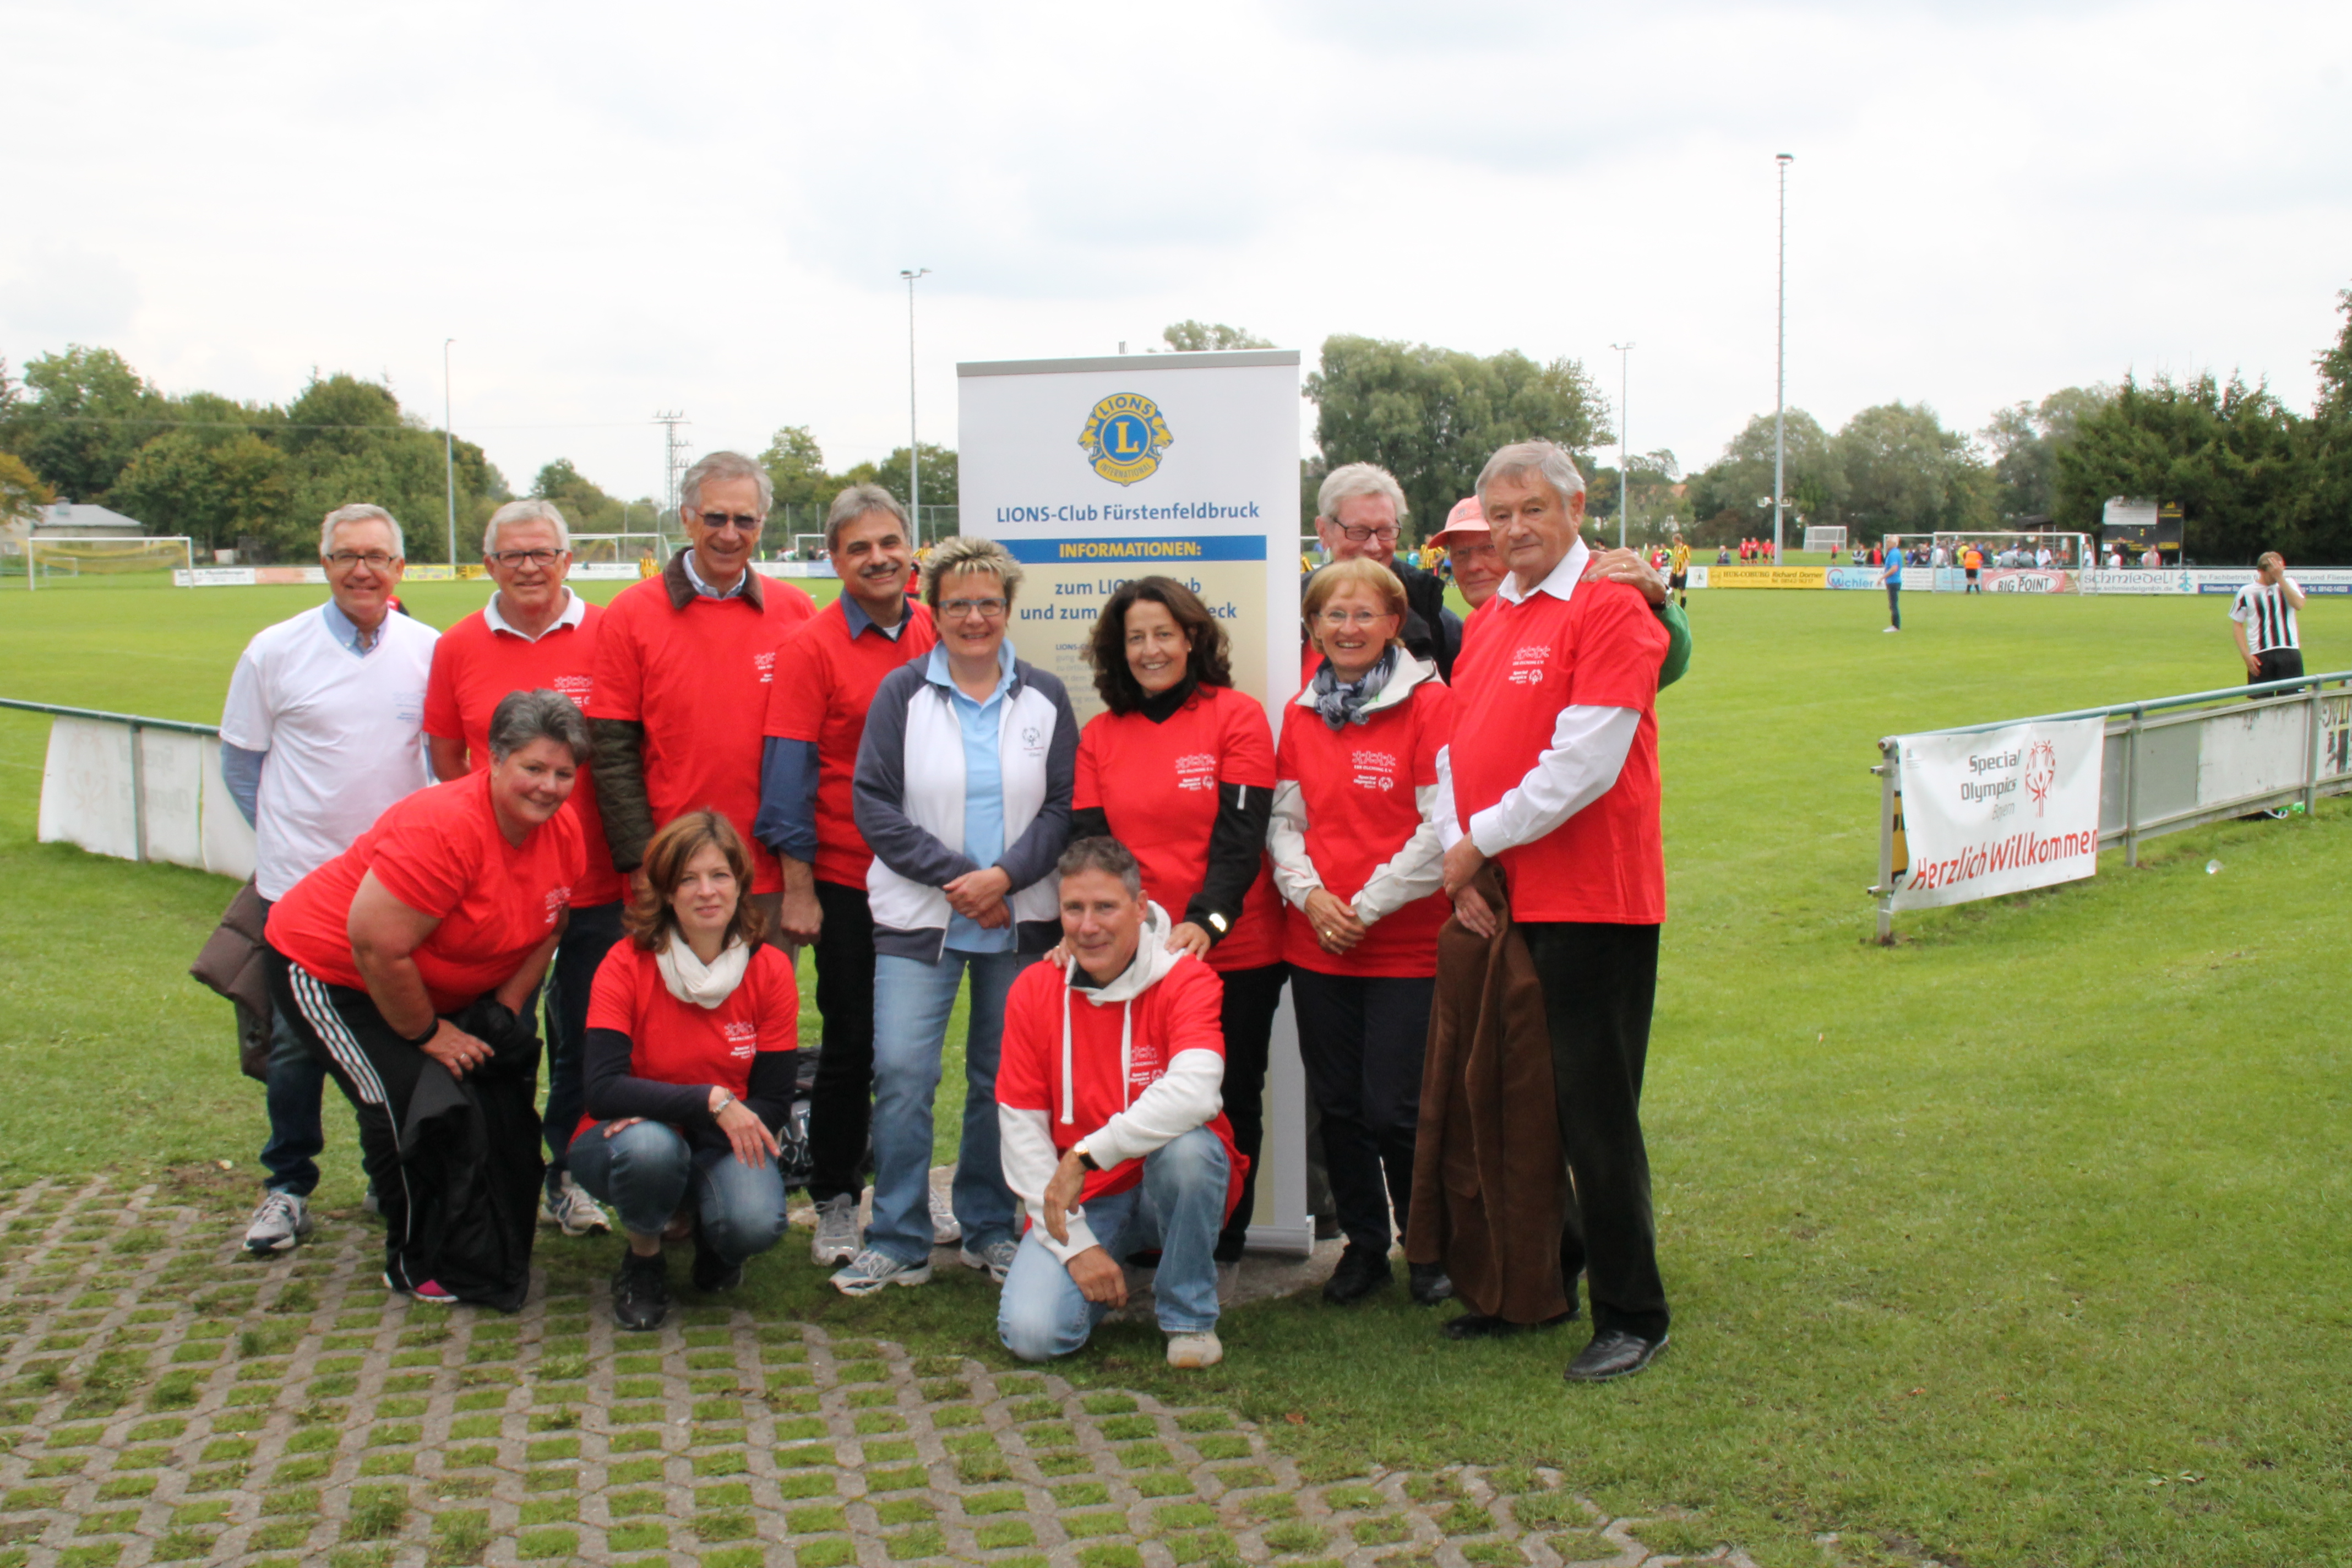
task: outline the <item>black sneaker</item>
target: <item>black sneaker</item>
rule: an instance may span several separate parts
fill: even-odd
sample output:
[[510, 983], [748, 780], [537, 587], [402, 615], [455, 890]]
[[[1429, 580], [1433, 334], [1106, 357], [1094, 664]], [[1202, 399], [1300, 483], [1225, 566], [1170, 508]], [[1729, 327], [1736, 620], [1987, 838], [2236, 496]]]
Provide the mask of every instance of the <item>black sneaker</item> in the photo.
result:
[[1664, 1348], [1668, 1339], [1664, 1335], [1654, 1341], [1622, 1331], [1602, 1331], [1571, 1361], [1563, 1376], [1570, 1382], [1591, 1382], [1608, 1381], [1638, 1373]]
[[632, 1251], [626, 1252], [613, 1282], [613, 1310], [617, 1327], [633, 1331], [647, 1331], [656, 1329], [666, 1319], [670, 1304], [666, 1257], [660, 1253], [643, 1258]]
[[1409, 1268], [1409, 1286], [1411, 1298], [1416, 1305], [1433, 1306], [1454, 1298], [1454, 1285], [1442, 1264], [1410, 1264]]
[[1327, 1303], [1349, 1305], [1392, 1283], [1393, 1275], [1387, 1257], [1350, 1243], [1321, 1291]]
[[708, 1294], [730, 1289], [740, 1284], [743, 1277], [743, 1265], [740, 1262], [730, 1262], [698, 1237], [691, 1276], [696, 1291]]

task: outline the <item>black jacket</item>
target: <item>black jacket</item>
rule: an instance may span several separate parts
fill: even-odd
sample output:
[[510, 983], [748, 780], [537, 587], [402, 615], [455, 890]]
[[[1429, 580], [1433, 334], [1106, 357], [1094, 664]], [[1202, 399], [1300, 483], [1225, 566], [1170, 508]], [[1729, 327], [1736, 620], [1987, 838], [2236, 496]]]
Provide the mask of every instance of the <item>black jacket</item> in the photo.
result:
[[460, 1080], [443, 1070], [420, 1072], [401, 1122], [401, 1161], [410, 1180], [412, 1235], [421, 1238], [433, 1278], [465, 1301], [511, 1312], [523, 1305], [545, 1163], [541, 1155], [541, 1120], [536, 1110], [537, 1068], [542, 1047], [528, 1022], [486, 996], [454, 1016], [452, 1022], [492, 1047], [492, 1058]]

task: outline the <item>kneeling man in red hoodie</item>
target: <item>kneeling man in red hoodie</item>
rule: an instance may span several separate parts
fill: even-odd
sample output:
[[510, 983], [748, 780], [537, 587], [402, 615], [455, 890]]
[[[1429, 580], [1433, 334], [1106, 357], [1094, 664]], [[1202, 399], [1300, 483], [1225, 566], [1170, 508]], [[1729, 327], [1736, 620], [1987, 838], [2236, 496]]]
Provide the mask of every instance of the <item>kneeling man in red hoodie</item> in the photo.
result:
[[1221, 1108], [1224, 1052], [1220, 1019], [1222, 981], [1204, 963], [1169, 949], [1169, 916], [1143, 895], [1139, 862], [1117, 839], [1097, 837], [1074, 843], [1056, 865], [1066, 964], [1043, 961], [1022, 973], [1010, 990], [996, 1081], [1005, 1181], [1032, 1217], [1002, 1289], [999, 1329], [1003, 1344], [1023, 1360], [1043, 1361], [1081, 1349], [1102, 1317], [1127, 1301], [1122, 1259], [1159, 1251], [1153, 1292], [1171, 1367], [1202, 1368], [1221, 1361], [1213, 1244], [1240, 1194], [1245, 1167]]

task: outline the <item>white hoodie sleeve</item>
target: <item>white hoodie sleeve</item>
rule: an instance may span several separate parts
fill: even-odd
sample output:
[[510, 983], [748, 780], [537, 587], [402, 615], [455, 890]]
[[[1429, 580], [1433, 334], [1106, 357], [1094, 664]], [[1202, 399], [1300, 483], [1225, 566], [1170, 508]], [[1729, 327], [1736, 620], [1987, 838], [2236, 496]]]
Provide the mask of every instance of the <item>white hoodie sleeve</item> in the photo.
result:
[[1444, 848], [1434, 814], [1438, 805], [1438, 785], [1417, 787], [1415, 801], [1423, 820], [1397, 854], [1374, 868], [1353, 900], [1353, 911], [1368, 927], [1419, 899], [1438, 891], [1442, 886]]
[[1217, 1051], [1202, 1048], [1179, 1050], [1161, 1077], [1153, 1082], [1123, 1111], [1115, 1114], [1084, 1140], [1096, 1163], [1106, 1167], [1150, 1154], [1174, 1139], [1207, 1122], [1221, 1110], [1224, 1058]]
[[998, 1105], [1002, 1165], [1007, 1187], [1025, 1204], [1040, 1241], [1063, 1263], [1097, 1244], [1080, 1208], [1069, 1211], [1066, 1223], [1067, 1243], [1056, 1242], [1044, 1226], [1044, 1192], [1059, 1163], [1059, 1154], [1052, 1141], [1048, 1111], [1020, 1110]]
[[1276, 889], [1286, 900], [1303, 910], [1308, 896], [1323, 885], [1306, 847], [1307, 814], [1300, 784], [1295, 780], [1276, 784], [1268, 825], [1268, 847]]

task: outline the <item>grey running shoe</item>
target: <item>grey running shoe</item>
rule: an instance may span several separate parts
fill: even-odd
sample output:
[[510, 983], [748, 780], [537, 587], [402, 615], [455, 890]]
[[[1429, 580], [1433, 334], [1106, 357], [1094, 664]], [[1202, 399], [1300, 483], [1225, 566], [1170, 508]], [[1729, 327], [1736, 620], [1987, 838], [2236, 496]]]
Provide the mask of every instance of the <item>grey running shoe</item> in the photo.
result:
[[873, 1249], [864, 1249], [846, 1266], [831, 1276], [831, 1283], [845, 1295], [861, 1296], [873, 1293], [887, 1286], [915, 1287], [929, 1282], [933, 1271], [929, 1261], [910, 1266]]
[[958, 1244], [962, 1238], [962, 1229], [952, 1211], [951, 1194], [934, 1189], [929, 1197], [929, 1211], [936, 1246], [949, 1246]]
[[291, 1193], [275, 1190], [267, 1193], [251, 1217], [244, 1240], [246, 1249], [257, 1256], [273, 1256], [291, 1250], [310, 1235], [313, 1229], [306, 1198]]
[[1001, 1238], [975, 1248], [968, 1246], [961, 1248], [959, 1255], [961, 1262], [969, 1268], [986, 1271], [993, 1280], [1001, 1284], [1005, 1279], [1018, 1249], [1018, 1243], [1009, 1238]]
[[858, 1200], [856, 1195], [844, 1194], [816, 1204], [816, 1222], [811, 1247], [812, 1262], [826, 1268], [853, 1260], [861, 1249], [862, 1237], [858, 1218]]
[[556, 1225], [568, 1238], [611, 1234], [611, 1223], [601, 1206], [565, 1171], [559, 1175], [555, 1185], [542, 1193], [541, 1221]]

